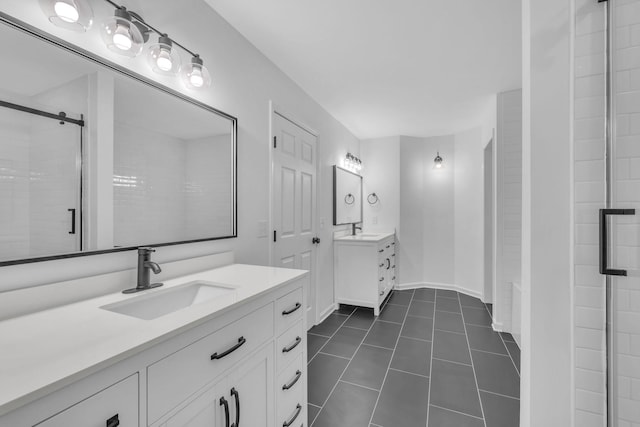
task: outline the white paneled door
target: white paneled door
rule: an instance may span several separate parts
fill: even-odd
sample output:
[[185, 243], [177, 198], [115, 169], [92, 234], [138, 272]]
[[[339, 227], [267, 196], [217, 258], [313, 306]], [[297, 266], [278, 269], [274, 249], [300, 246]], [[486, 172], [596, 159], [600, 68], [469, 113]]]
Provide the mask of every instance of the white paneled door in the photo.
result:
[[274, 111], [273, 120], [273, 207], [272, 266], [309, 270], [307, 285], [307, 317], [309, 327], [314, 326], [316, 319], [315, 276], [316, 260], [316, 225], [316, 159], [317, 151], [316, 136]]
[[609, 424], [616, 427], [640, 426], [640, 0], [610, 0], [611, 50], [611, 131], [609, 181], [609, 205], [612, 209], [609, 224], [608, 237], [609, 256], [605, 258], [613, 272], [609, 277], [610, 294], [609, 315]]

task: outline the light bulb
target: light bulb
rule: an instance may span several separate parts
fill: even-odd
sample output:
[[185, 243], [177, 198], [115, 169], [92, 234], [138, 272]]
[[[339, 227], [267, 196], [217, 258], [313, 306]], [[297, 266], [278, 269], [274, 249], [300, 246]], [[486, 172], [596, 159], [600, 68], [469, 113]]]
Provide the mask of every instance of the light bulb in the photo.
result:
[[74, 4], [63, 1], [57, 1], [54, 5], [54, 10], [56, 14], [59, 18], [65, 22], [70, 23], [76, 23], [79, 19], [80, 15], [77, 9]]
[[442, 167], [442, 163], [441, 162], [437, 162], [439, 163], [436, 163], [435, 167], [439, 169], [440, 168]]
[[204, 78], [203, 78], [201, 69], [198, 67], [194, 67], [194, 68], [189, 78], [191, 83], [194, 87], [199, 88], [203, 86], [204, 84]]
[[129, 28], [122, 25], [117, 25], [116, 29], [112, 37], [113, 43], [118, 49], [125, 51], [129, 51], [131, 48], [133, 43], [129, 32]]
[[166, 72], [170, 71], [173, 67], [172, 59], [170, 53], [165, 49], [161, 49], [156, 59], [156, 64], [159, 69]]

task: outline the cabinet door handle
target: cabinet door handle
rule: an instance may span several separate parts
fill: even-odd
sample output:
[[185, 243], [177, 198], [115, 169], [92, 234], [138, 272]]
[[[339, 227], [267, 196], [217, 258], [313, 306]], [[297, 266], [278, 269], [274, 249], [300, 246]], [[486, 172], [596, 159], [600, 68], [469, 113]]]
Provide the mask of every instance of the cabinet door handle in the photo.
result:
[[118, 427], [120, 424], [119, 418], [119, 414], [117, 414], [107, 420], [106, 423], [106, 427]]
[[240, 418], [240, 399], [238, 391], [234, 388], [232, 388], [230, 392], [235, 399], [236, 415], [236, 419], [235, 423], [230, 427], [238, 427], [241, 425], [239, 424]]
[[393, 275], [392, 280], [395, 280], [396, 278], [396, 276], [394, 276]]
[[291, 351], [299, 345], [302, 340], [302, 338], [298, 336], [296, 338], [294, 343], [287, 347], [284, 347], [282, 350], [283, 353], [287, 353]]
[[380, 291], [379, 295], [382, 296], [384, 293], [384, 291]]
[[289, 315], [293, 313], [298, 310], [301, 306], [301, 303], [297, 302], [296, 303], [294, 307], [294, 308], [287, 310], [283, 310], [282, 313], [283, 316]]
[[384, 249], [381, 249], [377, 251], [380, 253], [384, 252]]
[[302, 409], [302, 406], [299, 404], [297, 404], [295, 412], [289, 421], [285, 421], [283, 424], [283, 427], [290, 427], [295, 421], [300, 414]]
[[76, 234], [76, 210], [75, 208], [71, 208], [67, 210], [71, 213], [71, 231], [68, 232], [68, 234]]
[[392, 241], [391, 245], [395, 245], [397, 243], [393, 242]]
[[381, 282], [384, 281], [384, 277], [382, 277], [378, 280]]
[[391, 262], [389, 258], [386, 259], [386, 260], [388, 264], [386, 268], [388, 271], [391, 265]]
[[635, 215], [635, 209], [600, 209], [599, 214], [599, 239], [600, 249], [599, 266], [600, 274], [606, 275], [627, 276], [627, 271], [622, 269], [612, 269], [608, 267], [608, 240], [607, 217], [609, 215]]
[[395, 257], [396, 256], [395, 252], [393, 255], [392, 253], [392, 257]]
[[389, 247], [390, 249], [390, 245], [386, 245], [387, 250]]
[[211, 355], [211, 360], [215, 360], [220, 359], [230, 354], [235, 351], [239, 348], [246, 343], [246, 339], [242, 336], [238, 339], [238, 343], [229, 349], [219, 354], [217, 352]]
[[379, 264], [379, 266], [381, 269], [384, 265], [384, 263], [380, 263], [382, 264]]
[[283, 385], [282, 388], [283, 390], [287, 390], [293, 387], [298, 381], [301, 377], [302, 373], [300, 370], [297, 370], [294, 378], [288, 383]]
[[395, 263], [394, 266], [393, 264], [391, 268], [395, 268], [394, 269], [396, 268]]
[[225, 418], [225, 427], [229, 427], [229, 421], [230, 423], [229, 416], [229, 408], [228, 401], [223, 397], [221, 397], [220, 400], [220, 405], [223, 406], [224, 406]]

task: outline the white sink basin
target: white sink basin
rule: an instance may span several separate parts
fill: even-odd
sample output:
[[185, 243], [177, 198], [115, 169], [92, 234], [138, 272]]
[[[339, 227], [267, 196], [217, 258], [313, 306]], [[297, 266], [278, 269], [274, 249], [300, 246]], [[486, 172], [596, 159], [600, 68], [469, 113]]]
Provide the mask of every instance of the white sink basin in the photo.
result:
[[235, 288], [210, 282], [202, 281], [196, 281], [157, 291], [147, 295], [140, 296], [127, 300], [103, 306], [99, 308], [145, 320], [151, 320], [176, 311], [209, 301], [214, 298], [228, 294], [235, 291]]

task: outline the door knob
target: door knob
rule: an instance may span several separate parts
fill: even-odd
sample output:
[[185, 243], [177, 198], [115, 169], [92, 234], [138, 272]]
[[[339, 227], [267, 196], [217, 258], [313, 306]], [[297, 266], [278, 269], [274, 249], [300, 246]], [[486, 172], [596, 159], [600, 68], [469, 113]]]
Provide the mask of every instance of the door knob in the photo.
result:
[[319, 244], [320, 242], [320, 238], [318, 237], [313, 237], [312, 239], [312, 243], [315, 244]]

